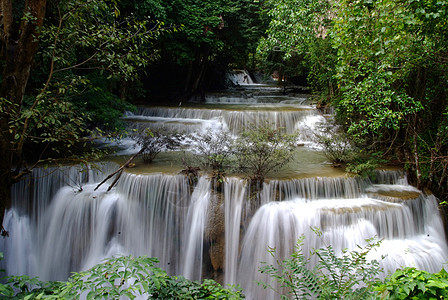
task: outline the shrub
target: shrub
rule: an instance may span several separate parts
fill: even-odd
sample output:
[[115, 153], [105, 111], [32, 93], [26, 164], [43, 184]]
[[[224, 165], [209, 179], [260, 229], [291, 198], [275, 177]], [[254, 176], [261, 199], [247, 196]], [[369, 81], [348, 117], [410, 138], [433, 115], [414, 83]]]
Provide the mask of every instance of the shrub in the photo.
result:
[[387, 161], [381, 157], [382, 153], [369, 153], [360, 151], [346, 166], [346, 171], [362, 177], [373, 177], [375, 173], [374, 174], [374, 170], [382, 164], [386, 163]]
[[377, 283], [376, 289], [379, 293], [381, 299], [446, 299], [448, 296], [448, 274], [443, 268], [440, 272], [432, 274], [428, 272], [415, 269], [415, 268], [408, 267], [406, 268], [397, 270], [396, 272], [386, 278], [383, 282]]
[[[244, 130], [236, 140], [234, 146], [236, 159], [241, 169], [246, 171], [251, 174], [250, 179], [259, 183], [263, 182], [266, 175], [270, 172], [280, 169], [292, 159], [296, 145], [297, 134], [287, 134], [282, 132], [281, 128], [275, 128], [267, 122], [251, 130]], [[254, 128], [254, 126], [249, 126], [249, 128]]]
[[343, 163], [348, 162], [353, 156], [353, 149], [347, 136], [344, 132], [339, 130], [337, 126], [329, 127], [322, 133], [314, 133], [314, 139], [316, 143], [322, 146], [325, 156], [332, 162], [334, 166], [339, 166]]
[[323, 133], [314, 133], [314, 138], [315, 142], [322, 146], [324, 154], [332, 163], [334, 167], [341, 167], [342, 164], [346, 164], [345, 171], [364, 177], [368, 177], [373, 175], [373, 171], [379, 166], [386, 161], [381, 157], [382, 153], [364, 150], [352, 145], [360, 142], [360, 140], [353, 136], [348, 135], [337, 126], [327, 128]]
[[197, 133], [192, 136], [196, 151], [198, 155], [194, 155], [196, 159], [203, 167], [210, 168], [215, 171], [223, 172], [225, 165], [230, 164], [230, 158], [233, 152], [232, 145], [233, 140], [228, 130], [221, 130], [218, 132], [213, 132], [209, 127], [205, 133]]
[[229, 289], [224, 288], [213, 280], [204, 280], [203, 283], [188, 280], [182, 277], [168, 276], [164, 270], [153, 265], [159, 261], [154, 258], [125, 256], [108, 259], [103, 263], [95, 266], [86, 272], [75, 273], [65, 282], [42, 283], [36, 280], [23, 277], [11, 277], [11, 282], [22, 289], [14, 297], [10, 286], [0, 284], [0, 295], [18, 299], [79, 299], [82, 295], [88, 299], [133, 299], [139, 296], [152, 299], [243, 299], [244, 297], [240, 289], [236, 287]]
[[[277, 265], [266, 265], [260, 268], [260, 272], [270, 275], [279, 285], [281, 289], [262, 282], [258, 283], [265, 288], [269, 288], [281, 294], [281, 299], [364, 299], [373, 298], [376, 294], [373, 288], [376, 278], [382, 270], [376, 260], [371, 261], [367, 260], [367, 255], [373, 248], [377, 247], [379, 243], [372, 240], [367, 240], [367, 245], [356, 251], [343, 250], [339, 257], [332, 247], [328, 246], [312, 251], [308, 257], [303, 253], [302, 248], [304, 239], [303, 235], [297, 242], [295, 249], [290, 258], [281, 261], [277, 259]], [[313, 256], [317, 257], [318, 261], [314, 268], [310, 269], [309, 265]], [[275, 257], [275, 249], [271, 249], [270, 252]]]
[[175, 149], [180, 146], [181, 142], [181, 135], [177, 133], [168, 130], [162, 127], [155, 129], [151, 130], [148, 128], [142, 130], [138, 130], [133, 133], [131, 137], [135, 142], [135, 146], [140, 146], [143, 150], [141, 154], [145, 163], [151, 163], [158, 154], [163, 150], [171, 150]]

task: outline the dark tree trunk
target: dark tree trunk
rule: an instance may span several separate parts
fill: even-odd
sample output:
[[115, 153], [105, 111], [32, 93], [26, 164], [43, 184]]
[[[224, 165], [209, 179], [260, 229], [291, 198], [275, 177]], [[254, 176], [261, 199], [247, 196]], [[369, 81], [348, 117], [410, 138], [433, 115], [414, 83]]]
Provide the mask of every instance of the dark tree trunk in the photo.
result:
[[33, 60], [38, 48], [38, 28], [42, 26], [44, 20], [46, 4], [46, 0], [26, 0], [24, 5], [23, 16], [24, 16], [20, 22], [14, 19], [13, 13], [15, 6], [20, 5], [20, 1], [14, 0], [1, 0], [1, 12], [3, 16], [1, 36], [2, 42], [2, 59], [5, 64], [2, 73], [2, 81], [0, 87], [0, 96], [2, 99], [2, 111], [0, 117], [0, 157], [1, 161], [0, 168], [0, 221], [3, 221], [4, 210], [11, 205], [10, 193], [11, 187], [15, 179], [12, 170], [14, 158], [20, 162], [22, 147], [13, 144], [15, 133], [14, 128], [9, 128], [9, 122], [18, 118], [21, 109], [23, 98], [28, 81]]
[[8, 120], [2, 116], [0, 119], [0, 126], [1, 130], [0, 135], [0, 225], [3, 224], [3, 220], [4, 214], [5, 209], [9, 208], [11, 204], [11, 195], [12, 175], [11, 171], [12, 167], [12, 155], [10, 146], [9, 142], [10, 138], [10, 134], [9, 129]]
[[186, 78], [185, 82], [184, 91], [185, 93], [189, 93], [190, 91], [190, 84], [193, 72], [193, 62], [190, 62], [188, 65], [188, 69]]
[[24, 15], [29, 15], [33, 17], [29, 21], [23, 20], [17, 26], [13, 18], [13, 6], [14, 0], [2, 0], [2, 11], [4, 16], [3, 20], [4, 26], [3, 32], [4, 46], [5, 46], [3, 55], [5, 61], [5, 65], [2, 76], [2, 82], [0, 91], [1, 96], [16, 104], [21, 105], [23, 97], [28, 80], [31, 68], [38, 46], [38, 29], [43, 23], [45, 12], [46, 0], [27, 0], [25, 4]]

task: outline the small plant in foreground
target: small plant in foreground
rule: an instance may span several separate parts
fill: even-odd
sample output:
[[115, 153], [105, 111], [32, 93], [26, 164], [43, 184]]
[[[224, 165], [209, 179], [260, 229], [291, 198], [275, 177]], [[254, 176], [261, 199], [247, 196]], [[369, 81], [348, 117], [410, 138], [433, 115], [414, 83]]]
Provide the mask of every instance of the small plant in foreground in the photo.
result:
[[64, 283], [52, 281], [46, 282], [39, 281], [37, 278], [32, 278], [28, 276], [10, 276], [6, 278], [7, 280], [7, 284], [0, 284], [0, 296], [4, 299], [65, 299], [58, 296], [58, 291]]
[[168, 276], [166, 272], [154, 265], [158, 260], [154, 258], [125, 256], [108, 259], [103, 263], [95, 266], [89, 270], [74, 274], [65, 282], [55, 282], [43, 283], [27, 277], [10, 277], [10, 282], [16, 287], [20, 288], [20, 293], [15, 295], [11, 286], [0, 284], [0, 295], [12, 299], [77, 299], [85, 297], [87, 299], [133, 299], [137, 297], [142, 297], [146, 299], [243, 299], [244, 297], [239, 287], [224, 288], [213, 280], [204, 280], [202, 283], [188, 280], [182, 277]]
[[[303, 235], [297, 242], [295, 249], [290, 258], [281, 261], [277, 259], [277, 265], [266, 265], [260, 268], [260, 272], [267, 274], [277, 282], [278, 286], [274, 286], [261, 282], [258, 283], [265, 288], [271, 289], [281, 294], [281, 299], [365, 299], [374, 298], [377, 293], [373, 290], [373, 286], [379, 273], [383, 271], [376, 260], [368, 261], [366, 255], [380, 243], [373, 240], [367, 240], [367, 245], [353, 251], [343, 250], [341, 255], [338, 256], [332, 246], [328, 246], [312, 251], [308, 257], [302, 251], [304, 240]], [[318, 261], [314, 268], [310, 268], [310, 263], [312, 256], [317, 256]], [[275, 256], [275, 249], [271, 249], [270, 253]]]
[[403, 269], [398, 270], [393, 274], [389, 276], [382, 282], [377, 284], [375, 290], [378, 291], [381, 299], [448, 299], [448, 273], [443, 269], [439, 272], [434, 274], [408, 267]]

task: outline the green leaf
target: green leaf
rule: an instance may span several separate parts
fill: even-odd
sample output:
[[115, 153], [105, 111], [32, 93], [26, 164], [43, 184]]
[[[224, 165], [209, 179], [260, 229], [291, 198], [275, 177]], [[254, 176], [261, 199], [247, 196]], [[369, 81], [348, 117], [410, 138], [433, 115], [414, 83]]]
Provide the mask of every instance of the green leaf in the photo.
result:
[[448, 283], [440, 281], [436, 281], [432, 279], [428, 280], [427, 286], [430, 287], [436, 287], [442, 289], [444, 289], [448, 288]]

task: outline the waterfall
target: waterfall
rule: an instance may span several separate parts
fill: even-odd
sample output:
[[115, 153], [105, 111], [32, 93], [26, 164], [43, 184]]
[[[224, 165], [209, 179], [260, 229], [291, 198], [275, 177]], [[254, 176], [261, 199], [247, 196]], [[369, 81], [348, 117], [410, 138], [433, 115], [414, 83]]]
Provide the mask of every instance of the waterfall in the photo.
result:
[[3, 227], [8, 228], [9, 234], [9, 238], [0, 239], [0, 251], [4, 252], [5, 258], [1, 263], [2, 268], [7, 270], [7, 275], [25, 275], [34, 276], [38, 275], [36, 268], [37, 261], [35, 237], [33, 234], [34, 230], [30, 223], [30, 218], [27, 216], [23, 216], [19, 215], [18, 211], [14, 209], [6, 210], [3, 223]]
[[[277, 127], [282, 127], [288, 133], [292, 133], [299, 128], [319, 122], [323, 122], [323, 118], [318, 116], [316, 111], [311, 109], [299, 109], [278, 111], [274, 110], [259, 111], [257, 110], [237, 110], [233, 111], [213, 109], [209, 110], [190, 108], [178, 108], [161, 107], [157, 108], [141, 108], [137, 113], [127, 113], [126, 119], [130, 124], [131, 128], [136, 129], [148, 127], [155, 128], [163, 126], [176, 131], [187, 133], [191, 133], [195, 131], [203, 131], [208, 128], [219, 129], [223, 126], [234, 134], [236, 134], [254, 125], [258, 126], [267, 121]], [[316, 118], [307, 118], [311, 116], [316, 116]]]
[[254, 84], [254, 83], [249, 73], [245, 70], [234, 70], [230, 72], [229, 71], [228, 78], [234, 85], [247, 85]]
[[154, 129], [161, 127], [177, 132], [188, 134], [199, 131], [202, 132], [208, 128], [217, 129], [221, 128], [223, 124], [222, 117], [222, 110], [186, 108], [158, 107], [140, 107], [137, 112], [134, 113], [128, 112], [125, 119], [129, 125], [127, 126], [131, 129], [138, 129], [147, 128]]
[[[270, 264], [275, 264], [275, 260], [268, 252], [269, 248], [276, 248], [277, 253], [284, 258], [291, 253], [295, 244], [301, 233], [311, 232], [310, 226], [317, 226], [318, 216], [314, 215], [314, 211], [302, 201], [298, 200], [295, 202], [290, 201], [278, 202], [269, 202], [258, 209], [250, 222], [250, 224], [245, 233], [242, 243], [240, 261], [238, 268], [237, 282], [242, 286], [249, 299], [273, 299], [275, 294], [271, 291], [267, 291], [257, 286], [256, 281], [265, 282], [270, 282], [270, 279], [265, 275], [261, 274], [258, 270], [262, 262]], [[316, 244], [311, 238], [307, 243], [309, 250]]]
[[122, 195], [124, 201], [120, 202], [119, 213], [117, 220], [117, 230], [123, 247], [132, 255], [146, 255], [152, 257], [157, 257], [160, 261], [160, 266], [170, 274], [180, 274], [180, 263], [182, 259], [181, 251], [183, 240], [184, 226], [190, 203], [190, 186], [187, 179], [181, 175], [149, 174], [147, 175], [128, 175], [117, 185], [117, 192]]
[[[296, 241], [302, 236], [306, 236], [302, 253], [309, 253], [311, 249], [315, 249], [331, 244], [337, 253], [341, 253], [342, 249], [354, 250], [359, 246], [365, 245], [365, 240], [374, 237], [382, 241], [378, 249], [371, 253], [371, 258], [379, 260], [386, 273], [404, 266], [411, 266], [433, 272], [439, 271], [447, 258], [447, 248], [443, 226], [437, 207], [437, 202], [434, 196], [423, 195], [411, 186], [407, 186], [378, 183], [373, 185], [367, 180], [350, 180], [345, 185], [342, 179], [330, 178], [320, 178], [281, 182], [275, 181], [263, 187], [270, 191], [265, 193], [271, 200], [276, 193], [279, 201], [268, 202], [260, 207], [253, 216], [241, 242], [240, 262], [236, 281], [241, 284], [250, 299], [264, 299], [272, 297], [271, 291], [266, 291], [256, 285], [255, 281], [269, 282], [271, 279], [257, 271], [263, 262], [275, 265], [275, 260], [268, 252], [268, 248], [275, 248], [280, 259], [290, 256]], [[371, 191], [389, 190], [393, 188], [398, 192], [413, 190], [417, 196], [412, 199], [390, 198], [369, 196]], [[404, 183], [406, 179], [399, 179], [399, 172], [391, 176], [384, 176], [388, 184], [392, 179], [399, 183]], [[318, 227], [322, 234], [320, 239], [312, 229]], [[380, 259], [383, 254], [385, 259]]]
[[[11, 228], [9, 239], [3, 241], [2, 249], [7, 257], [21, 253], [25, 253], [20, 260], [24, 266], [8, 267], [8, 274], [27, 274], [38, 275], [43, 280], [53, 280], [66, 279], [71, 272], [85, 269], [101, 262], [104, 258], [120, 254], [146, 255], [159, 258], [161, 266], [171, 274], [180, 272], [179, 264], [181, 256], [179, 252], [182, 241], [179, 237], [183, 234], [183, 228], [190, 199], [188, 182], [184, 176], [177, 176], [158, 174], [146, 176], [123, 174], [118, 186], [108, 193], [105, 185], [94, 191], [97, 184], [84, 182], [81, 190], [68, 186], [63, 186], [67, 179], [56, 172], [35, 180], [43, 180], [46, 184], [33, 184], [34, 194], [46, 187], [49, 198], [44, 209], [40, 209], [33, 216], [18, 213], [20, 210], [14, 208], [8, 211], [5, 218], [5, 226]], [[16, 203], [27, 202], [29, 198], [19, 198], [23, 195], [18, 188], [17, 193], [12, 195]], [[51, 196], [54, 185], [63, 185], [55, 195]], [[7, 265], [15, 262], [11, 259], [7, 259]], [[24, 249], [35, 249], [28, 252]], [[19, 203], [17, 207], [24, 206]], [[39, 192], [46, 194], [44, 190]]]
[[[98, 219], [101, 214], [100, 209], [102, 202], [115, 200], [109, 200], [107, 195], [102, 190], [98, 192], [93, 191], [95, 185], [86, 185], [84, 190], [78, 193], [67, 187], [62, 188], [54, 197], [53, 202], [48, 209], [47, 213], [43, 217], [46, 221], [37, 234], [42, 237], [42, 244], [39, 256], [40, 266], [42, 275], [40, 277], [47, 280], [50, 279], [62, 280], [68, 277], [71, 270], [79, 270], [83, 264], [83, 260], [89, 252], [89, 248], [95, 239], [102, 239], [103, 237], [93, 236], [96, 232], [95, 228], [99, 225], [99, 221], [104, 219]], [[67, 255], [71, 258], [67, 260]]]
[[[193, 188], [184, 175], [152, 174], [123, 174], [117, 187], [107, 192], [107, 184], [94, 191], [102, 176], [92, 174], [88, 176], [71, 167], [61, 173], [47, 170], [37, 170], [37, 176], [14, 187], [14, 207], [6, 213], [4, 224], [10, 231], [10, 237], [1, 241], [0, 246], [5, 255], [3, 265], [11, 275], [27, 274], [37, 276], [44, 280], [66, 279], [72, 271], [84, 270], [108, 257], [121, 254], [145, 255], [159, 258], [161, 266], [171, 274], [180, 274], [195, 280], [203, 279], [203, 264], [210, 260], [205, 250], [207, 226], [221, 226], [217, 224], [209, 225], [210, 205], [218, 203], [210, 181], [206, 176], [202, 176]], [[267, 251], [269, 247], [275, 248], [280, 257], [287, 257], [292, 251], [297, 240], [301, 235], [305, 236], [304, 252], [327, 245], [332, 245], [336, 251], [355, 248], [374, 236], [381, 240], [381, 245], [371, 256], [377, 259], [386, 254], [381, 263], [386, 272], [392, 272], [400, 266], [412, 266], [433, 272], [438, 271], [446, 260], [448, 251], [442, 223], [434, 196], [423, 194], [408, 184], [403, 173], [392, 171], [379, 171], [373, 179], [334, 177], [285, 180], [272, 180], [263, 185], [263, 189], [256, 198], [248, 192], [247, 182], [238, 178], [228, 178], [223, 185], [223, 198], [225, 245], [224, 282], [241, 284], [249, 298], [271, 298], [271, 294], [257, 286], [254, 281], [271, 280], [259, 273], [260, 262], [275, 263]], [[314, 227], [321, 229], [322, 237], [318, 237], [313, 231]], [[76, 182], [82, 176], [77, 185], [68, 186], [67, 181]]]
[[225, 200], [225, 279], [225, 284], [237, 284], [236, 280], [240, 237], [240, 223], [241, 225], [243, 207], [246, 196], [246, 188], [245, 184], [241, 179], [229, 178], [225, 184], [224, 194]]
[[[380, 246], [370, 254], [372, 259], [380, 259], [386, 274], [404, 266], [412, 266], [432, 272], [439, 271], [448, 258], [448, 249], [442, 220], [434, 196], [425, 194], [410, 185], [403, 171], [376, 171], [371, 178], [346, 177], [341, 171], [331, 168], [325, 157], [313, 143], [313, 133], [326, 125], [326, 120], [303, 95], [283, 96], [277, 87], [258, 89], [236, 89], [229, 94], [208, 95], [205, 103], [183, 104], [179, 107], [140, 107], [136, 113], [128, 113], [125, 119], [130, 128], [153, 128], [163, 126], [184, 132], [204, 132], [211, 127], [212, 135], [225, 128], [237, 136], [242, 129], [268, 121], [282, 127], [289, 133], [300, 130], [300, 143], [305, 143], [306, 149], [298, 148], [292, 168], [265, 182], [260, 191], [254, 190], [242, 176], [225, 178], [220, 187], [203, 173], [195, 184], [183, 175], [155, 172], [136, 161], [137, 166], [134, 170], [126, 169], [115, 187], [107, 192], [107, 184], [95, 189], [105, 176], [118, 167], [112, 163], [99, 164], [97, 168], [75, 166], [39, 168], [12, 188], [12, 207], [6, 211], [3, 226], [11, 233], [8, 238], [0, 239], [0, 251], [4, 252], [5, 258], [0, 264], [11, 275], [39, 276], [40, 280], [64, 280], [73, 272], [85, 270], [107, 258], [118, 255], [144, 255], [158, 258], [160, 267], [172, 275], [181, 275], [194, 280], [213, 278], [224, 284], [241, 284], [248, 299], [270, 299], [278, 297], [272, 291], [262, 289], [254, 281], [273, 282], [259, 271], [262, 262], [275, 265], [275, 260], [268, 252], [269, 247], [275, 248], [279, 258], [289, 257], [301, 235], [305, 237], [303, 248], [304, 252], [330, 244], [338, 254], [345, 248], [350, 250], [365, 245], [365, 240], [374, 237], [381, 240]], [[137, 151], [129, 142], [126, 154]], [[313, 228], [319, 228], [321, 236], [316, 235]], [[183, 147], [194, 150], [194, 143]]]
[[186, 278], [193, 280], [202, 280], [202, 261], [205, 226], [207, 222], [207, 218], [208, 206], [210, 201], [211, 187], [210, 181], [205, 177], [201, 177], [196, 188], [191, 197], [191, 203], [188, 212], [187, 220], [185, 224], [186, 232], [186, 242], [183, 273]]

